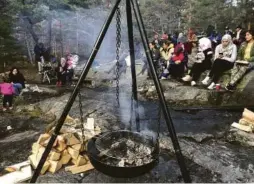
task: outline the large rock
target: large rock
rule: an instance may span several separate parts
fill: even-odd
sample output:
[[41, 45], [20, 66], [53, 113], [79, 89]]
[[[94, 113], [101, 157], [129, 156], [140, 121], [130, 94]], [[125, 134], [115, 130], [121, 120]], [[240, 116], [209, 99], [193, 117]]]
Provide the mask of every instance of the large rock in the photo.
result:
[[[254, 173], [253, 166], [254, 157], [253, 154], [253, 149], [246, 148], [244, 149], [239, 149], [239, 147], [222, 142], [217, 141], [213, 141], [208, 144], [201, 144], [181, 139], [180, 144], [182, 151], [183, 155], [203, 167], [213, 172], [214, 174], [221, 175], [221, 182], [254, 182], [253, 171]], [[170, 141], [166, 140], [169, 138], [165, 137], [160, 140], [160, 146], [165, 149], [170, 149], [168, 150], [174, 151], [173, 147]]]
[[[254, 94], [252, 92], [254, 88], [254, 72], [250, 72], [243, 78], [237, 87], [236, 91], [232, 93], [228, 92], [223, 89], [225, 85], [230, 79], [229, 73], [226, 73], [222, 78], [223, 81], [222, 86], [222, 90], [218, 91], [214, 90], [209, 90], [202, 86], [196, 87], [187, 86], [182, 83], [176, 81], [170, 80], [160, 80], [161, 84], [163, 88], [165, 97], [168, 102], [173, 105], [180, 106], [240, 106], [254, 106], [254, 100], [253, 102]], [[153, 83], [153, 81], [142, 81], [139, 87], [139, 94], [146, 98], [151, 99], [157, 99], [157, 93]], [[204, 75], [202, 78], [206, 77]]]

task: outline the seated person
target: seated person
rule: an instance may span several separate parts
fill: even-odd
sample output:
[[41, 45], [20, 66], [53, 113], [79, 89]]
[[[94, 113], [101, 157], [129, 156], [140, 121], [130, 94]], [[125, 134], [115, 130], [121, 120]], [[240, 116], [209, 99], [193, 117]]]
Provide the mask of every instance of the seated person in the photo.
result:
[[169, 62], [172, 56], [172, 54], [174, 51], [174, 46], [169, 40], [165, 40], [163, 43], [162, 48], [160, 50], [160, 57], [161, 55], [160, 62], [160, 66], [161, 66], [163, 71], [161, 75], [161, 79], [166, 79], [168, 77], [169, 73], [168, 69], [169, 65]]
[[169, 72], [171, 76], [175, 78], [179, 78], [183, 77], [185, 66], [184, 61], [185, 57], [184, 52], [184, 45], [182, 43], [178, 43], [174, 50], [174, 52], [170, 60]]
[[250, 30], [246, 32], [246, 37], [245, 35], [246, 41], [241, 46], [238, 53], [237, 59], [231, 73], [231, 79], [230, 81], [225, 88], [230, 91], [235, 89], [237, 83], [249, 70], [253, 69], [254, 55], [254, 30]]
[[66, 77], [67, 71], [68, 66], [66, 61], [65, 58], [61, 58], [61, 60], [57, 68], [56, 67], [57, 77], [57, 81], [56, 85], [59, 87], [63, 85], [65, 85], [66, 81]]
[[[160, 72], [159, 61], [160, 56], [160, 52], [157, 47], [155, 42], [153, 41], [154, 42], [150, 42], [149, 45], [150, 50], [151, 50], [153, 62], [155, 68], [158, 76], [159, 76]], [[151, 77], [150, 70], [148, 70], [148, 76]]]
[[233, 44], [231, 36], [228, 34], [227, 34], [222, 37], [222, 43], [216, 47], [215, 52], [215, 60], [212, 66], [212, 68], [209, 74], [202, 82], [204, 85], [208, 85], [208, 81], [209, 81], [211, 77], [212, 81], [212, 82], [208, 88], [209, 89], [214, 89], [216, 84], [219, 80], [220, 77], [223, 73], [224, 72], [229, 70], [233, 68], [235, 60], [236, 60], [237, 52], [237, 48], [235, 44]]
[[17, 67], [13, 67], [10, 71], [9, 75], [9, 79], [12, 84], [13, 82], [13, 86], [15, 90], [15, 95], [19, 95], [22, 89], [25, 88], [25, 81], [26, 81], [22, 73], [21, 74]]
[[194, 86], [195, 86], [197, 81], [203, 72], [211, 68], [212, 62], [211, 62], [213, 54], [212, 50], [212, 46], [211, 41], [207, 38], [201, 38], [199, 41], [199, 51], [196, 56], [196, 59], [189, 74], [182, 78], [183, 81], [186, 82], [190, 82], [191, 80], [191, 85]]
[[74, 74], [74, 62], [73, 57], [70, 53], [69, 55], [68, 53], [66, 61], [67, 65], [67, 69], [66, 78], [69, 85], [72, 85], [72, 81]]

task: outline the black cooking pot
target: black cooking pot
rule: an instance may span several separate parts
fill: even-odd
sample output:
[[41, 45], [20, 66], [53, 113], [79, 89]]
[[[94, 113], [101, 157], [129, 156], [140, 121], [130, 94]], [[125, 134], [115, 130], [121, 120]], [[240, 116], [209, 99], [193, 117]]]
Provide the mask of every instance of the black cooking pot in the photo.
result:
[[[97, 139], [103, 138], [104, 135], [109, 133], [104, 133], [90, 139], [87, 145], [87, 150], [88, 156], [92, 165], [93, 165], [95, 169], [109, 176], [119, 178], [131, 178], [135, 177], [140, 176], [148, 172], [152, 169], [158, 164], [159, 158], [159, 147], [158, 143], [154, 140], [143, 139], [146, 143], [149, 142], [150, 146], [152, 145], [154, 149], [152, 153], [151, 152], [152, 160], [152, 161], [146, 164], [139, 166], [120, 167], [116, 165], [111, 165], [101, 161], [107, 159], [108, 156], [104, 155], [104, 159], [100, 154], [101, 152], [97, 149], [96, 142]], [[121, 137], [126, 136], [133, 136], [137, 137], [139, 138], [136, 138], [140, 140], [140, 136], [141, 134], [134, 132], [127, 131], [123, 131], [113, 132], [113, 136], [117, 135]], [[109, 159], [114, 162], [114, 158]], [[117, 159], [115, 161], [120, 161]]]

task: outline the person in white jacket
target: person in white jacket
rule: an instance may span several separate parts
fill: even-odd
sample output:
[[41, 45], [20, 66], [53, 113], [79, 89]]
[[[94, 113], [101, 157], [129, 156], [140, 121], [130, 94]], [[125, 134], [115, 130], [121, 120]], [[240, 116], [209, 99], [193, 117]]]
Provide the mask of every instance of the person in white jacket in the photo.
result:
[[218, 45], [215, 50], [215, 55], [214, 59], [215, 59], [211, 70], [209, 74], [202, 82], [204, 85], [208, 85], [211, 78], [211, 83], [208, 88], [209, 89], [214, 89], [219, 80], [221, 76], [224, 72], [232, 69], [236, 60], [237, 54], [237, 48], [235, 44], [233, 44], [232, 37], [228, 34], [227, 34], [222, 37], [222, 39], [221, 44]]

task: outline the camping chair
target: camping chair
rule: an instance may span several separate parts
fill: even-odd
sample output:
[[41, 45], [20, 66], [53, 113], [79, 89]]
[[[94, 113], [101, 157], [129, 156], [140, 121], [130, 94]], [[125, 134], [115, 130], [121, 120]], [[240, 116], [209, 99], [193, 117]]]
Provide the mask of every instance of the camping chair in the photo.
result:
[[56, 79], [56, 73], [51, 64], [51, 63], [46, 64], [44, 63], [42, 67], [42, 75], [41, 79], [42, 83], [48, 82], [48, 84], [51, 84], [52, 80]]

